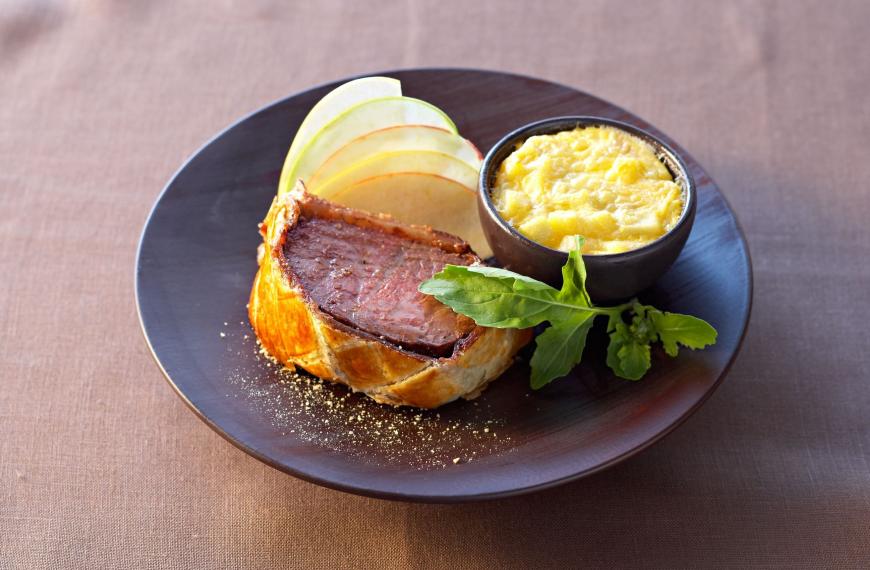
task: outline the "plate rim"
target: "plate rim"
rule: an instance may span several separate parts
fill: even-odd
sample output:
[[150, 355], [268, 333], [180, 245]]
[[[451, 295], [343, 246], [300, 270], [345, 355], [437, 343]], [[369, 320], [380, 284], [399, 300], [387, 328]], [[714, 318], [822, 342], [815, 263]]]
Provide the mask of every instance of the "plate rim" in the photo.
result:
[[[180, 174], [209, 146], [239, 125], [264, 112], [289, 100], [319, 89], [364, 77], [423, 71], [428, 72], [466, 72], [503, 75], [521, 79], [543, 82], [603, 101], [617, 110], [638, 118], [658, 133], [662, 132], [642, 118], [611, 102], [571, 86], [544, 78], [500, 70], [468, 67], [447, 67], [432, 66], [388, 69], [357, 74], [321, 83], [276, 99], [235, 120], [199, 145], [172, 174], [154, 201], [145, 219], [137, 241], [134, 271], [134, 295], [137, 319], [148, 350], [164, 378], [189, 409], [203, 422], [224, 439], [240, 450], [278, 471], [326, 488], [372, 498], [405, 502], [447, 504], [487, 501], [532, 493], [556, 487], [598, 473], [642, 452], [665, 438], [686, 422], [715, 392], [729, 372], [741, 351], [750, 325], [754, 298], [754, 272], [750, 247], [741, 223], [727, 197], [710, 177], [733, 222], [746, 258], [745, 310], [741, 316], [741, 331], [734, 350], [717, 378], [702, 396], [666, 427], [647, 440], [602, 463], [561, 478], [507, 490], [482, 493], [462, 493], [447, 495], [420, 494], [397, 491], [382, 491], [326, 479], [283, 464], [234, 438], [197, 408], [173, 380], [158, 357], [145, 327], [140, 300], [141, 291], [140, 274], [142, 249], [147, 231], [159, 205]], [[680, 145], [676, 145], [680, 153], [709, 176], [701, 164]]]

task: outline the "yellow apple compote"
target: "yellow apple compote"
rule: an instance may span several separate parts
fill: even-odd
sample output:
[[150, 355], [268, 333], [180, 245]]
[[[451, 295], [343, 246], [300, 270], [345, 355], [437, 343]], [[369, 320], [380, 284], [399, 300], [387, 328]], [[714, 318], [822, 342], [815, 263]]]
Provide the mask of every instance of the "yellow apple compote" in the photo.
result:
[[655, 241], [675, 226], [684, 210], [682, 190], [650, 144], [631, 134], [611, 126], [588, 126], [552, 134], [533, 136], [527, 139], [502, 162], [497, 172], [492, 194], [494, 205], [501, 216], [527, 238], [551, 248], [566, 251], [573, 249], [576, 235], [585, 237], [584, 254], [615, 254], [638, 248]]

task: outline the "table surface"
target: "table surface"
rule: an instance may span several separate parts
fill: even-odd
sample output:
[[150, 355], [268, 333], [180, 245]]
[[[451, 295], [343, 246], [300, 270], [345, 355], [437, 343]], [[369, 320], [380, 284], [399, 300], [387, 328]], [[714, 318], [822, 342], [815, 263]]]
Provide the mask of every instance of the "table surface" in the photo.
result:
[[[6, 0], [0, 4], [0, 544], [0, 568], [537, 567], [865, 567], [870, 565], [870, 358], [865, 323], [870, 315], [870, 109], [867, 105], [870, 3], [854, 2], [512, 2], [409, 1], [404, 3], [306, 2], [147, 2]], [[162, 378], [141, 337], [133, 297], [133, 267], [137, 241], [149, 208], [174, 170], [204, 141], [241, 115], [311, 85], [353, 74], [413, 66], [468, 66], [531, 74], [588, 91], [634, 111], [681, 143], [711, 174], [736, 210], [749, 240], [755, 271], [755, 306], [744, 348], [724, 384], [701, 410], [667, 439], [627, 462], [583, 480], [538, 494], [472, 505], [418, 505], [367, 499], [314, 486], [277, 472], [229, 445], [191, 414]]]

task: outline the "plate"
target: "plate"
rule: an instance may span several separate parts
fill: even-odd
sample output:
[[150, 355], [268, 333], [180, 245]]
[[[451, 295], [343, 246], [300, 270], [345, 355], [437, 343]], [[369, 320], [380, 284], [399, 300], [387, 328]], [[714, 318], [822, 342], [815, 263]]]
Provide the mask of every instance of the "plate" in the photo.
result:
[[598, 115], [632, 123], [657, 134], [683, 154], [698, 185], [698, 212], [692, 234], [677, 263], [641, 299], [660, 308], [700, 316], [719, 330], [718, 344], [703, 351], [683, 350], [676, 360], [655, 349], [652, 369], [641, 382], [628, 382], [614, 377], [604, 363], [606, 335], [593, 329], [583, 362], [572, 374], [537, 392], [528, 389], [528, 348], [513, 367], [476, 400], [455, 402], [432, 412], [381, 406], [343, 388], [282, 370], [260, 354], [246, 316], [246, 305], [256, 268], [257, 228], [274, 196], [283, 160], [298, 125], [315, 102], [345, 80], [316, 87], [275, 103], [237, 122], [202, 147], [181, 167], [160, 195], [143, 229], [137, 257], [136, 297], [142, 328], [153, 355], [173, 388], [196, 414], [223, 437], [252, 456], [284, 472], [335, 489], [384, 498], [434, 502], [455, 502], [508, 496], [555, 486], [611, 466], [656, 442], [680, 424], [707, 399], [725, 375], [740, 348], [751, 310], [752, 272], [747, 246], [734, 214], [710, 177], [679, 146], [645, 121], [612, 104], [569, 87], [528, 77], [489, 71], [454, 69], [421, 69], [382, 73], [400, 79], [405, 93], [440, 106], [456, 123], [460, 132], [485, 152], [504, 134], [528, 122], [557, 115]]

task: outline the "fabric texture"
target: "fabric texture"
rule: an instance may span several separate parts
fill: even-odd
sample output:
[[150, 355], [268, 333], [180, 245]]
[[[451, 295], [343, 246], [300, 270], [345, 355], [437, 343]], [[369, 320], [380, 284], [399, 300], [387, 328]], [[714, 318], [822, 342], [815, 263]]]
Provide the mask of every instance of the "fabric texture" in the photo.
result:
[[[870, 119], [867, 27], [870, 3], [852, 2], [437, 1], [369, 2], [0, 0], [0, 568], [416, 568], [717, 567], [857, 568], [870, 566], [870, 362], [866, 326], [870, 311]], [[413, 66], [481, 67], [534, 75], [583, 89], [633, 111], [673, 137], [711, 173], [739, 216], [752, 252], [756, 282], [752, 322], [741, 355], [715, 395], [678, 431], [639, 456], [589, 478], [541, 493], [480, 504], [445, 506], [386, 502], [331, 491], [281, 474], [232, 447], [193, 415], [165, 382], [141, 338], [133, 296], [133, 268], [139, 232], [159, 191], [185, 158], [227, 124], [264, 104], [318, 83], [366, 72]]]

